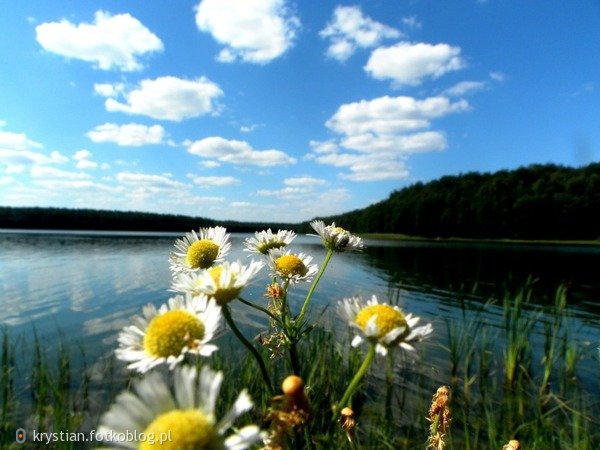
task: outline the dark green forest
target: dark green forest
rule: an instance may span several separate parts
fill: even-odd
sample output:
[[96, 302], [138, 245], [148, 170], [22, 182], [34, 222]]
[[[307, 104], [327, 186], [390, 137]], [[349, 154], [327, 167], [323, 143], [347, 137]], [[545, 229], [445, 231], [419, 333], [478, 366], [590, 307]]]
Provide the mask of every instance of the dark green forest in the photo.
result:
[[[395, 233], [434, 238], [440, 237], [530, 239], [572, 239], [595, 240], [600, 238], [600, 162], [583, 167], [572, 168], [549, 164], [545, 165], [533, 165], [512, 170], [503, 170], [493, 173], [467, 173], [456, 176], [448, 176], [426, 183], [418, 183], [392, 193], [389, 198], [365, 208], [334, 216], [323, 218], [327, 224], [332, 221], [356, 233]], [[300, 230], [309, 230], [308, 223], [304, 223]]]
[[[448, 176], [426, 183], [418, 183], [394, 192], [387, 199], [364, 208], [339, 215], [321, 218], [328, 223], [332, 221], [356, 233], [395, 233], [433, 238], [479, 238], [595, 240], [600, 238], [600, 162], [576, 168], [553, 165], [534, 165], [513, 170], [503, 170], [493, 173], [472, 172], [454, 176]], [[312, 232], [307, 222], [297, 224], [236, 222], [232, 221], [218, 222], [209, 218], [147, 213], [78, 209], [21, 207], [0, 207], [0, 228], [92, 230], [165, 231], [181, 232], [208, 226], [221, 225], [232, 231], [254, 231], [269, 228], [276, 229], [283, 228], [303, 232]]]
[[208, 227], [218, 225], [225, 226], [229, 231], [238, 232], [254, 231], [269, 228], [290, 228], [290, 224], [237, 222], [233, 221], [218, 221], [206, 218], [177, 215], [85, 209], [50, 208], [44, 207], [0, 207], [0, 228], [45, 229], [80, 230], [144, 231], [164, 231], [185, 232], [202, 227]]

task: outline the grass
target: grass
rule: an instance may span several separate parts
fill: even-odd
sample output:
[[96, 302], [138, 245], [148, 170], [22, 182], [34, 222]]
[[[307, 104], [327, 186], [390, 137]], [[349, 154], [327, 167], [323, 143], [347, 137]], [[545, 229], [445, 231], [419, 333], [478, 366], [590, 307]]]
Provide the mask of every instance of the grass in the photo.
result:
[[[598, 374], [600, 363], [596, 348], [588, 349], [573, 339], [565, 289], [561, 286], [556, 292], [554, 305], [543, 310], [533, 304], [534, 285], [529, 283], [513, 291], [506, 291], [502, 299], [493, 299], [483, 304], [461, 300], [461, 315], [435, 330], [436, 335], [446, 336], [441, 348], [431, 348], [413, 362], [397, 354], [388, 359], [378, 357], [351, 402], [357, 421], [355, 444], [351, 445], [341, 427], [331, 421], [331, 405], [343, 395], [346, 385], [361, 364], [365, 353], [365, 348], [352, 349], [348, 344], [352, 336], [318, 327], [297, 348], [311, 408], [312, 419], [306, 429], [287, 438], [286, 449], [425, 449], [430, 423], [426, 420], [431, 398], [441, 383], [450, 386], [452, 395], [449, 403], [452, 419], [446, 442], [447, 449], [498, 449], [511, 439], [518, 439], [526, 450], [568, 449], [589, 450], [600, 448], [600, 398], [596, 384], [589, 393], [580, 375], [591, 366]], [[91, 368], [87, 364], [84, 351], [59, 344], [52, 357], [46, 356], [43, 345], [34, 333], [30, 351], [23, 352], [23, 339], [12, 337], [5, 328], [2, 335], [0, 369], [0, 443], [3, 448], [37, 448], [30, 443], [19, 446], [14, 443], [14, 431], [20, 426], [42, 432], [65, 430], [86, 432], [96, 427], [101, 413], [106, 410], [117, 392], [127, 387], [129, 379], [109, 360], [103, 369], [102, 402], [96, 402]], [[242, 348], [231, 345], [230, 349], [218, 352], [205, 363], [224, 372], [225, 380], [217, 406], [217, 417], [229, 408], [242, 387], [247, 388], [257, 406], [241, 420], [268, 426], [265, 413], [273, 403], [272, 397], [258, 375], [255, 361]], [[285, 357], [269, 359], [267, 349], [260, 348], [277, 389], [291, 368]], [[73, 442], [54, 442], [48, 448], [60, 449], [85, 448], [90, 446]], [[503, 318], [500, 324], [487, 322], [488, 309], [494, 309]], [[17, 360], [17, 355], [32, 355], [30, 361]]]
[[438, 242], [482, 243], [509, 244], [528, 244], [555, 245], [596, 246], [600, 245], [600, 238], [593, 240], [555, 240], [533, 239], [518, 239], [496, 238], [472, 238], [450, 237], [438, 237], [434, 238], [408, 235], [396, 233], [363, 233], [359, 235], [365, 239], [389, 240], [394, 241], [413, 241]]

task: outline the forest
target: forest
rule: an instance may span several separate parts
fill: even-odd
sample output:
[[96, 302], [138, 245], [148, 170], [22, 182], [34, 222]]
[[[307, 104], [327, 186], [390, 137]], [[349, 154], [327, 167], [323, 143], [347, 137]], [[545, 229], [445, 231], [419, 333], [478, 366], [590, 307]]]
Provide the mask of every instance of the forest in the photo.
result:
[[[471, 172], [455, 176], [446, 176], [427, 183], [418, 183], [394, 192], [385, 200], [361, 209], [334, 216], [322, 218], [326, 223], [334, 221], [343, 227], [358, 233], [395, 233], [433, 238], [459, 237], [464, 238], [546, 239], [593, 240], [600, 239], [600, 162], [577, 168], [571, 168], [551, 164], [522, 167], [515, 170], [503, 170], [492, 173]], [[300, 227], [301, 231], [307, 231], [309, 227], [307, 222]]]
[[207, 227], [219, 225], [224, 226], [230, 231], [237, 232], [245, 232], [254, 231], [270, 227], [274, 229], [283, 228], [290, 228], [290, 224], [269, 223], [271, 224], [230, 221], [218, 221], [206, 218], [177, 215], [149, 213], [130, 211], [120, 211], [39, 207], [0, 207], [0, 228], [82, 230], [140, 231], [163, 231], [184, 232], [201, 227]]
[[[321, 218], [327, 223], [333, 222], [356, 233], [393, 233], [432, 238], [478, 238], [600, 240], [600, 163], [594, 163], [583, 167], [574, 168], [548, 164], [523, 167], [513, 170], [503, 170], [492, 173], [471, 172], [454, 176], [447, 176], [425, 183], [420, 182], [391, 193], [387, 199], [364, 208], [339, 215]], [[217, 225], [225, 226], [231, 231], [252, 231], [269, 228], [276, 229], [283, 228], [303, 232], [312, 232], [308, 221], [300, 224], [258, 223], [213, 220], [209, 218], [134, 212], [36, 207], [0, 207], [0, 228], [56, 229], [79, 230], [182, 231]]]

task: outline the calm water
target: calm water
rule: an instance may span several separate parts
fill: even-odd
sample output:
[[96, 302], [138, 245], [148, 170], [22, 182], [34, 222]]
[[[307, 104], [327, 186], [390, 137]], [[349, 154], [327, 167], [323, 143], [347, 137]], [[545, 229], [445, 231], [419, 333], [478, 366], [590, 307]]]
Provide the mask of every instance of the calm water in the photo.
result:
[[[14, 336], [31, 336], [34, 327], [47, 349], [51, 349], [60, 340], [82, 347], [90, 360], [108, 354], [115, 348], [118, 331], [129, 323], [129, 317], [140, 313], [141, 307], [149, 302], [159, 305], [172, 295], [168, 290], [170, 282], [168, 255], [178, 234], [151, 234], [26, 232], [0, 231], [0, 322]], [[460, 297], [482, 302], [490, 296], [501, 296], [506, 286], [519, 286], [530, 276], [538, 279], [536, 301], [541, 304], [550, 303], [558, 283], [567, 282], [571, 285], [569, 300], [574, 316], [573, 329], [582, 340], [594, 345], [600, 342], [600, 247], [496, 245], [367, 241], [363, 253], [335, 254], [314, 298], [313, 311], [322, 310], [317, 305], [331, 305], [331, 311], [338, 300], [353, 295], [368, 297], [375, 293], [380, 299], [393, 297], [406, 309], [433, 323], [439, 332], [427, 345], [435, 348], [445, 337], [445, 321], [460, 316]], [[317, 264], [323, 260], [324, 252], [317, 237], [302, 236], [296, 239], [292, 248], [311, 254]], [[240, 321], [257, 331], [265, 319], [237, 305], [234, 312]], [[245, 298], [261, 301], [268, 273], [263, 268], [262, 277], [243, 294]], [[228, 259], [248, 260], [247, 253], [242, 252], [244, 235], [233, 234], [232, 253]], [[292, 305], [297, 312], [306, 291], [306, 286], [293, 289], [291, 297]], [[501, 309], [492, 307], [487, 312], [489, 321], [499, 321]]]

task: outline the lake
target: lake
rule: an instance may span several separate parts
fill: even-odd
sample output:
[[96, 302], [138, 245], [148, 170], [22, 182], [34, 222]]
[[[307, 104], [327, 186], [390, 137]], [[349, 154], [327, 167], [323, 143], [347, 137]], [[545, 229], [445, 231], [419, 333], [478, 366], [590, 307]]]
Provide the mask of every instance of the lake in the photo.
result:
[[[438, 345], [446, 339], [446, 323], [462, 315], [461, 300], [482, 305], [490, 296], [501, 298], [505, 290], [523, 285], [530, 276], [537, 279], [533, 301], [540, 305], [551, 304], [556, 289], [561, 282], [569, 283], [569, 304], [572, 332], [592, 353], [600, 341], [600, 247], [589, 246], [456, 243], [446, 242], [406, 242], [367, 240], [365, 250], [359, 253], [335, 254], [313, 298], [312, 311], [314, 316], [327, 305], [332, 313], [322, 319], [327, 327], [344, 328], [333, 313], [337, 300], [354, 295], [396, 300], [404, 309], [433, 324], [435, 333], [425, 346], [440, 358], [444, 357]], [[168, 257], [179, 234], [163, 233], [79, 232], [0, 230], [0, 290], [2, 297], [0, 323], [7, 328], [11, 336], [27, 340], [35, 330], [46, 351], [50, 352], [61, 342], [81, 348], [89, 361], [108, 355], [115, 349], [118, 332], [149, 302], [159, 305], [169, 298], [170, 275]], [[256, 334], [266, 322], [263, 318], [239, 303], [234, 303], [234, 314], [248, 332]], [[292, 248], [312, 255], [317, 264], [323, 260], [325, 253], [317, 237], [299, 236], [292, 244]], [[260, 278], [242, 294], [247, 299], [262, 303], [264, 286], [269, 279], [264, 268]], [[245, 234], [232, 234], [232, 251], [227, 259], [248, 261], [248, 252], [242, 252]], [[301, 285], [291, 291], [291, 307], [297, 313], [308, 287]], [[501, 306], [491, 306], [485, 312], [483, 319], [500, 324]], [[594, 367], [590, 369], [590, 381], [593, 377]]]

